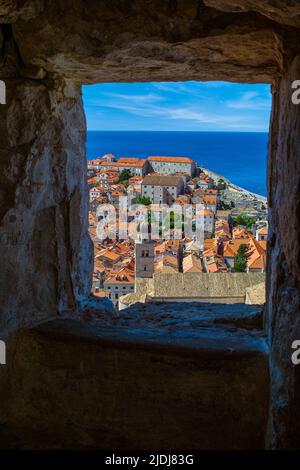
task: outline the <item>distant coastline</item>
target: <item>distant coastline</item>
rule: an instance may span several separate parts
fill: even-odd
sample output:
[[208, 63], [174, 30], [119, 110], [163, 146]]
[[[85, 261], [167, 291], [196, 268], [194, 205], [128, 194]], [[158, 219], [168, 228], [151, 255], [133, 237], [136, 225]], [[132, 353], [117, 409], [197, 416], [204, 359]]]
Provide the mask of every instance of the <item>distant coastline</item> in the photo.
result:
[[102, 156], [106, 153], [112, 153], [118, 157], [136, 157], [145, 158], [150, 155], [160, 155], [187, 156], [195, 160], [199, 166], [202, 166], [230, 181], [230, 184], [254, 194], [257, 197], [265, 198], [267, 193], [266, 184], [266, 162], [268, 134], [260, 132], [208, 132], [186, 131], [175, 132], [159, 131], [87, 131], [87, 159], [93, 159]]
[[219, 174], [212, 171], [211, 170], [200, 165], [198, 165], [200, 169], [206, 173], [215, 180], [222, 179], [226, 182], [228, 187], [230, 190], [240, 192], [251, 198], [256, 199], [264, 203], [268, 202], [267, 201], [267, 197], [258, 194], [247, 190], [245, 188], [238, 186], [234, 184], [227, 178], [222, 175]]

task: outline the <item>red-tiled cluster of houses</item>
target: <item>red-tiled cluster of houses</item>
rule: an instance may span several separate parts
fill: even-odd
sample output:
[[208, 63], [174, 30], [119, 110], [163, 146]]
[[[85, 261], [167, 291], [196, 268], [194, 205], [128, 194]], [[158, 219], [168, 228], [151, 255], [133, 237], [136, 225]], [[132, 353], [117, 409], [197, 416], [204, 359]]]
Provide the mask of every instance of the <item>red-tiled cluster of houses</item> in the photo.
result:
[[[171, 173], [182, 177], [184, 190], [179, 194], [172, 192], [170, 172], [158, 173], [151, 171], [150, 175], [159, 175], [153, 181], [163, 186], [160, 194], [164, 195], [164, 174], [168, 183], [167, 190], [173, 197], [172, 203], [183, 205], [190, 204], [202, 204], [205, 234], [204, 246], [200, 246], [198, 242], [183, 235], [181, 239], [168, 239], [155, 242], [155, 252], [154, 271], [177, 272], [189, 273], [194, 272], [219, 273], [232, 271], [234, 263], [239, 247], [243, 244], [248, 246], [247, 257], [247, 271], [253, 271], [264, 272], [266, 261], [266, 248], [267, 226], [258, 229], [255, 236], [244, 228], [240, 227], [233, 228], [230, 211], [219, 210], [220, 193], [214, 182], [206, 173], [193, 170], [193, 175], [186, 172]], [[134, 291], [135, 279], [135, 248], [134, 241], [129, 238], [121, 241], [108, 239], [100, 242], [97, 238], [96, 230], [97, 220], [96, 211], [99, 204], [109, 203], [118, 208], [119, 196], [126, 196], [133, 202], [138, 202], [143, 193], [143, 181], [149, 181], [149, 173], [145, 173], [146, 160], [131, 158], [122, 158], [117, 161], [113, 155], [109, 154], [102, 158], [89, 161], [88, 169], [89, 173], [88, 180], [90, 195], [90, 214], [89, 218], [90, 234], [94, 242], [94, 266], [93, 293], [98, 296], [108, 296], [116, 305], [121, 296]], [[151, 157], [152, 162], [157, 158], [160, 165], [169, 164], [169, 159], [171, 165], [189, 164], [190, 159], [174, 157]], [[119, 181], [119, 175], [124, 168], [130, 170], [131, 175], [125, 185]], [[159, 210], [159, 203], [154, 206]]]

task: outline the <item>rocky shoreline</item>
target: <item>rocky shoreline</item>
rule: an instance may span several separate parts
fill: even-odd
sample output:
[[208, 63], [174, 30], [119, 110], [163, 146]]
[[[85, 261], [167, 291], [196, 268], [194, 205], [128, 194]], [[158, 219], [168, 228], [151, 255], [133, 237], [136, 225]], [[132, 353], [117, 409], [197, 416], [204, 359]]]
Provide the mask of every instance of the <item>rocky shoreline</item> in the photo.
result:
[[251, 192], [247, 190], [246, 189], [234, 184], [227, 178], [222, 175], [216, 173], [204, 167], [199, 165], [198, 167], [207, 174], [216, 182], [220, 179], [223, 179], [229, 189], [242, 193], [243, 193], [251, 198], [256, 199], [264, 203], [267, 203], [267, 197]]
[[198, 167], [209, 176], [217, 183], [219, 179], [223, 179], [226, 184], [226, 189], [220, 191], [221, 195], [221, 201], [225, 207], [230, 207], [233, 216], [235, 216], [242, 212], [257, 219], [259, 221], [266, 221], [267, 217], [268, 205], [267, 198], [263, 196], [249, 191], [232, 183], [229, 179], [206, 168], [199, 165]]

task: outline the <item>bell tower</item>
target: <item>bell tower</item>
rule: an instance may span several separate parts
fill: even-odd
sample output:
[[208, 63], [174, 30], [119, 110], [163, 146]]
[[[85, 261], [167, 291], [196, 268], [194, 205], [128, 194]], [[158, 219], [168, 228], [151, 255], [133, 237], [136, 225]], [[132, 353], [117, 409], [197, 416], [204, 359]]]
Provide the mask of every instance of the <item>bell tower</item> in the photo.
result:
[[154, 240], [137, 240], [135, 243], [135, 272], [136, 278], [152, 278], [154, 271]]

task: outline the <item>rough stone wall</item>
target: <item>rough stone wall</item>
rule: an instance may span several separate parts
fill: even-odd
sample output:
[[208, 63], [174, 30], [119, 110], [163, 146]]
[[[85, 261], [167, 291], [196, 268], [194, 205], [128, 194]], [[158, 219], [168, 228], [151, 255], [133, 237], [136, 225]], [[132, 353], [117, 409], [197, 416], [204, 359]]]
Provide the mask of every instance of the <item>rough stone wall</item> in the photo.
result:
[[280, 84], [273, 92], [273, 104], [270, 147], [268, 169], [269, 201], [269, 216], [270, 228], [268, 253], [269, 257], [267, 283], [268, 316], [267, 323], [271, 350], [270, 355], [270, 369], [272, 384], [272, 416], [270, 434], [270, 446], [277, 448], [299, 448], [300, 424], [300, 373], [299, 366], [293, 366], [291, 359], [292, 350], [291, 346], [293, 341], [300, 338], [300, 182], [300, 106], [292, 103], [291, 97], [293, 91], [291, 87], [292, 81], [300, 78], [300, 55], [292, 61], [287, 69]]
[[57, 313], [65, 309], [75, 309], [81, 297], [89, 293], [90, 287], [92, 263], [90, 241], [86, 232], [88, 204], [86, 185], [85, 120], [82, 107], [80, 89], [61, 81], [47, 83], [42, 81], [11, 79], [6, 81], [7, 87], [7, 105], [0, 106], [0, 210], [1, 262], [0, 279], [1, 331], [14, 328]]
[[[287, 44], [287, 39], [295, 34], [295, 28], [273, 22], [272, 20], [253, 11], [247, 14], [226, 13], [204, 5], [203, 1], [193, 0], [134, 0], [130, 1], [110, 0], [53, 0], [49, 2], [34, 0], [23, 2], [23, 7], [7, 6], [16, 2], [5, 0], [3, 8], [0, 1], [0, 23], [11, 23], [14, 37], [24, 64], [86, 83], [119, 81], [192, 80], [222, 80], [248, 82], [270, 82], [281, 73], [283, 43]], [[285, 53], [293, 52], [286, 49]]]
[[[16, 347], [10, 373], [10, 400], [8, 406], [7, 432], [13, 431], [9, 441], [10, 447], [35, 448], [134, 449], [260, 449], [264, 447], [265, 433], [268, 411], [268, 359], [265, 341], [253, 325], [256, 321], [255, 309], [250, 307], [251, 312], [244, 306], [228, 312], [219, 307], [200, 306], [195, 303], [189, 309], [184, 324], [179, 320], [183, 310], [180, 304], [170, 304], [163, 309], [152, 306], [152, 312], [128, 309], [113, 328], [111, 322], [62, 319], [46, 322], [34, 329], [20, 330], [17, 334]], [[0, 447], [4, 447], [0, 425]]]
[[204, 0], [204, 3], [209, 6], [228, 12], [238, 12], [236, 13], [254, 11], [261, 13], [263, 15], [280, 23], [300, 27], [300, 16], [299, 18], [300, 6], [298, 0], [232, 0]]

